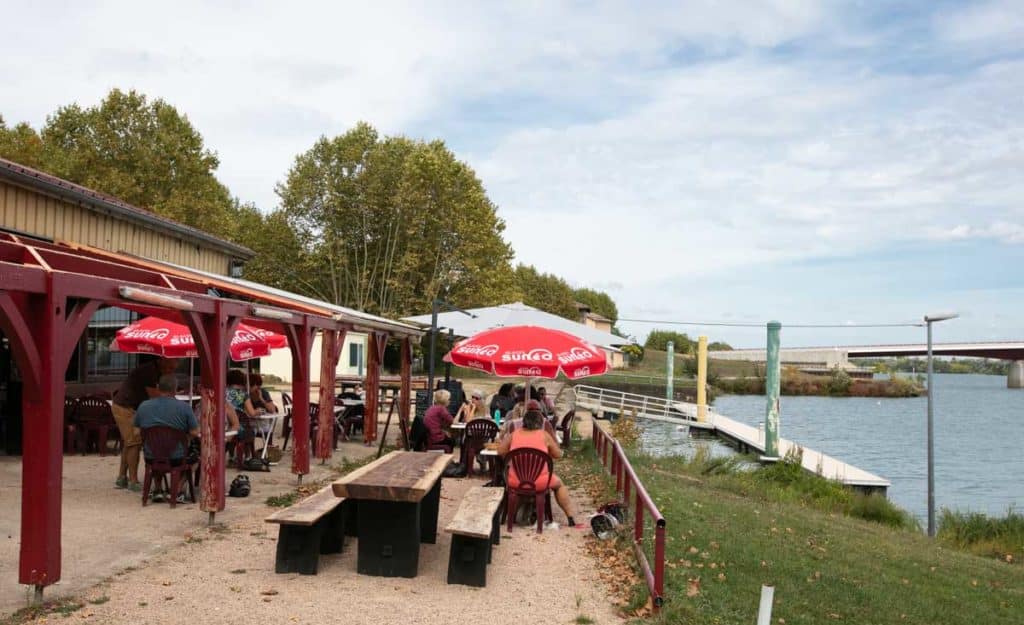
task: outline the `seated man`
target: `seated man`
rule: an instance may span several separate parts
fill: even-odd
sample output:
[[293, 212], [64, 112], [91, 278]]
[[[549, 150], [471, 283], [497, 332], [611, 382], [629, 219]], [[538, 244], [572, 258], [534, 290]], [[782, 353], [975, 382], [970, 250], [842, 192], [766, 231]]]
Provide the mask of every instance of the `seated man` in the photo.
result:
[[[501, 428], [499, 435], [499, 440], [505, 439], [515, 430], [522, 428], [523, 421], [523, 417], [511, 418], [503, 422]], [[543, 413], [540, 403], [536, 400], [531, 400], [525, 404], [527, 411], [533, 410]], [[543, 429], [555, 439], [555, 430], [551, 423], [548, 419], [544, 419]]]
[[[544, 426], [546, 420], [540, 410], [528, 408], [522, 420], [522, 427], [515, 429], [510, 435], [505, 437], [500, 441], [497, 451], [500, 456], [505, 457], [512, 450], [523, 448], [530, 448], [539, 450], [547, 454], [553, 459], [559, 459], [562, 455], [562, 450], [552, 435], [545, 431]], [[574, 513], [567, 488], [556, 475], [550, 475], [550, 488], [555, 494], [556, 501], [567, 517], [568, 526], [575, 526]], [[509, 487], [517, 488], [519, 482], [514, 470], [510, 467], [508, 475]], [[546, 484], [548, 479], [546, 467], [537, 480], [537, 484]]]
[[249, 376], [250, 392], [250, 401], [257, 412], [262, 411], [266, 413], [278, 413], [278, 408], [271, 398], [270, 392], [262, 388], [263, 382], [262, 376], [258, 373], [254, 373]]
[[[199, 435], [199, 426], [195, 416], [189, 405], [184, 402], [175, 399], [176, 377], [172, 374], [166, 374], [159, 377], [158, 386], [159, 395], [140, 404], [133, 419], [133, 426], [141, 430], [156, 426], [164, 426], [178, 429], [195, 437]], [[185, 457], [187, 450], [184, 445], [180, 445], [171, 455], [172, 464], [176, 461], [180, 461]], [[153, 459], [151, 451], [143, 444], [143, 453], [147, 462]]]

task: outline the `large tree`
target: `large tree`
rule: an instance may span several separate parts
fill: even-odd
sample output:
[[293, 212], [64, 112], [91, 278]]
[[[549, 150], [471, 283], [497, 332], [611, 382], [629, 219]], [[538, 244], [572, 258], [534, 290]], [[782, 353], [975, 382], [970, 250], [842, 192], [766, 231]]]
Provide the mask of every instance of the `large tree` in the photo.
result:
[[516, 267], [515, 274], [516, 289], [520, 292], [523, 303], [539, 309], [578, 322], [579, 315], [573, 290], [566, 281], [556, 275], [539, 272], [534, 266], [521, 264]]
[[310, 270], [304, 283], [308, 292], [328, 301], [378, 313], [409, 314], [428, 311], [432, 299], [441, 295], [463, 306], [479, 306], [502, 302], [512, 287], [511, 249], [501, 236], [505, 226], [472, 169], [455, 158], [442, 141], [425, 142], [399, 137], [381, 138], [373, 127], [362, 122], [341, 136], [319, 139], [310, 150], [297, 157], [284, 182], [276, 187], [284, 216], [293, 229], [302, 249], [303, 265]]
[[25, 123], [6, 130], [0, 127], [0, 156], [34, 167], [216, 235], [230, 238], [236, 235], [236, 204], [227, 189], [214, 175], [219, 163], [216, 154], [205, 148], [202, 137], [185, 116], [161, 99], [150, 100], [135, 91], [123, 92], [114, 88], [99, 105], [84, 108], [76, 104], [63, 107], [50, 116], [38, 134]]
[[592, 312], [605, 317], [614, 323], [618, 318], [618, 313], [616, 304], [607, 293], [588, 288], [576, 288], [573, 293], [576, 301], [588, 305]]

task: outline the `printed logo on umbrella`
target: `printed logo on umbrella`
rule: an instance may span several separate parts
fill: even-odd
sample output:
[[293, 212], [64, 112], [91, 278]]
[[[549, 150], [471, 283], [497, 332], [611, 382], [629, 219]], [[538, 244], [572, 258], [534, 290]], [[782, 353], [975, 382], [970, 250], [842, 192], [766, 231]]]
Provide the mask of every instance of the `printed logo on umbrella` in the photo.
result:
[[583, 348], [574, 347], [568, 352], [559, 353], [558, 358], [561, 364], [570, 364], [577, 361], [586, 360], [594, 357], [594, 353]]
[[528, 376], [538, 376], [542, 375], [542, 371], [540, 367], [521, 367], [517, 370], [519, 375]]
[[499, 349], [498, 345], [493, 344], [483, 345], [478, 345], [469, 343], [458, 346], [455, 350], [458, 354], [485, 356], [486, 357], [493, 356], [497, 353]]
[[136, 339], [156, 339], [161, 340], [167, 338], [170, 334], [170, 330], [166, 328], [150, 329], [140, 329], [130, 328], [123, 332], [123, 338]]
[[549, 350], [541, 348], [536, 348], [528, 352], [520, 351], [512, 351], [502, 354], [500, 359], [504, 362], [519, 362], [526, 361], [530, 362], [543, 361], [551, 361], [554, 357]]
[[584, 366], [574, 370], [572, 377], [576, 378], [577, 377], [585, 377], [591, 375], [590, 366]]

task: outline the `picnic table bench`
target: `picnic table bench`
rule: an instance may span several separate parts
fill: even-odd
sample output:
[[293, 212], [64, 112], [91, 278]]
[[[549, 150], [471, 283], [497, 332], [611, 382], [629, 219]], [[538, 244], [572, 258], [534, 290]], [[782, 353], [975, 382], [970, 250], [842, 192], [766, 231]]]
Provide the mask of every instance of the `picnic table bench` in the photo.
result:
[[500, 525], [498, 512], [504, 497], [504, 491], [500, 488], [477, 486], [469, 490], [463, 498], [454, 517], [444, 530], [452, 535], [447, 581], [448, 584], [462, 584], [479, 587], [486, 587], [486, 567], [491, 562], [492, 546], [500, 543]]
[[394, 451], [340, 478], [333, 483], [333, 491], [336, 496], [356, 501], [358, 536], [357, 571], [363, 575], [415, 577], [418, 571], [419, 543], [436, 543], [436, 537], [442, 473], [453, 457], [449, 454]]
[[338, 553], [342, 552], [346, 526], [346, 516], [351, 516], [352, 503], [334, 495], [332, 486], [328, 485], [313, 495], [287, 508], [277, 511], [264, 521], [280, 525], [277, 546], [275, 568], [275, 573], [297, 573], [314, 576], [317, 572], [320, 554]]

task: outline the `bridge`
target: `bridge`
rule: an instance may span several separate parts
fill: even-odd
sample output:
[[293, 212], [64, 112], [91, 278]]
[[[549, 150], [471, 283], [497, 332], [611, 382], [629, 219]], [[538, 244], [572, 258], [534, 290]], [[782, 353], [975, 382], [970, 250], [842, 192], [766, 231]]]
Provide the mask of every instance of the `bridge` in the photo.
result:
[[[779, 351], [782, 364], [805, 365], [822, 365], [829, 368], [837, 367], [846, 368], [852, 367], [849, 358], [874, 357], [919, 356], [927, 354], [927, 344], [893, 344], [884, 345], [784, 348]], [[933, 354], [939, 356], [981, 357], [1011, 361], [1007, 384], [1009, 388], [1024, 388], [1024, 341], [996, 341], [988, 342], [933, 343]], [[708, 357], [712, 359], [764, 362], [766, 358], [766, 349], [741, 349], [741, 350], [709, 352]]]

